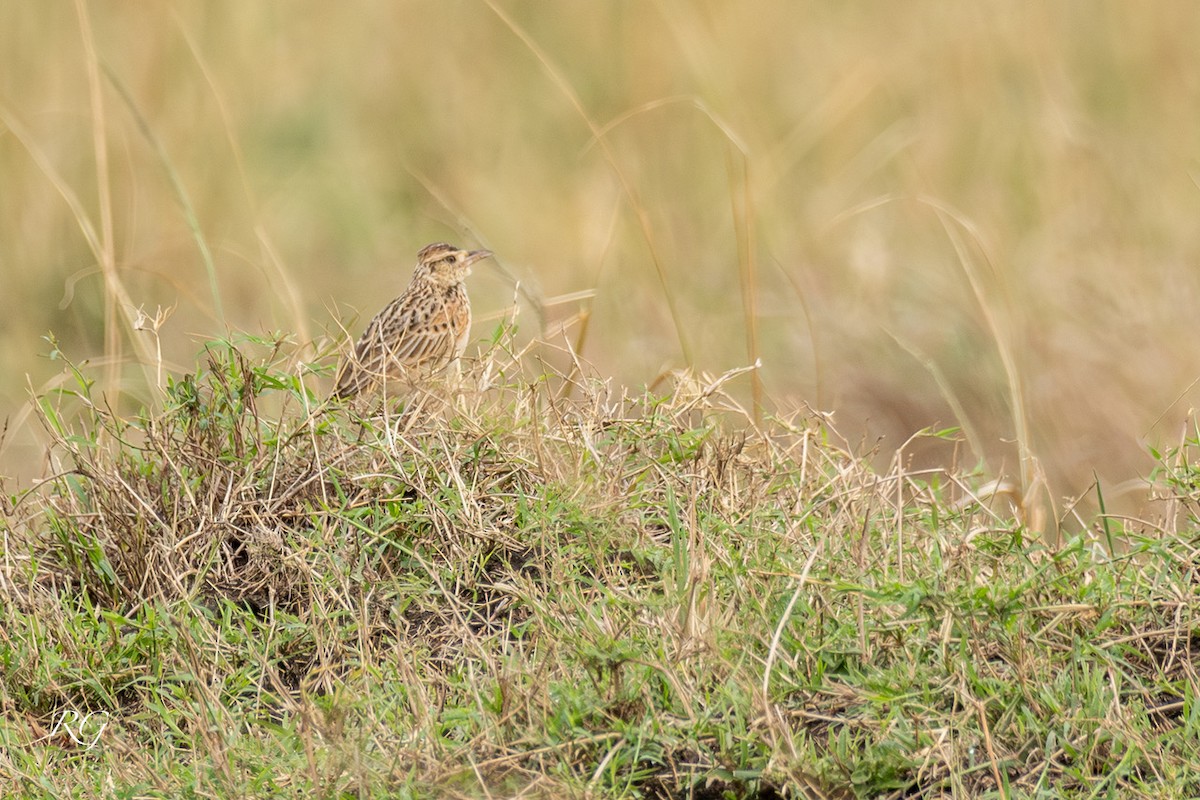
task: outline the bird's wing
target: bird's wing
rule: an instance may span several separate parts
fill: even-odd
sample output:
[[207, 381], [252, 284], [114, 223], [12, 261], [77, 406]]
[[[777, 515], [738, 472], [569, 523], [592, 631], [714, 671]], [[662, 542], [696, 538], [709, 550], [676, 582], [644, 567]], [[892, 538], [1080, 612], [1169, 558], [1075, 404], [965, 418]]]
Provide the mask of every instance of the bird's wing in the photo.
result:
[[445, 301], [433, 294], [425, 292], [409, 292], [386, 307], [369, 323], [352, 356], [344, 361], [339, 371], [335, 392], [338, 396], [347, 397], [356, 394], [372, 381], [381, 380], [400, 371], [450, 359], [457, 355], [458, 344], [465, 314], [469, 327], [469, 312], [464, 305]]
[[453, 305], [439, 299], [420, 308], [416, 307], [407, 310], [403, 320], [403, 331], [398, 335], [386, 336], [388, 354], [391, 360], [407, 369], [448, 360], [455, 355], [455, 346], [458, 333], [457, 321]]

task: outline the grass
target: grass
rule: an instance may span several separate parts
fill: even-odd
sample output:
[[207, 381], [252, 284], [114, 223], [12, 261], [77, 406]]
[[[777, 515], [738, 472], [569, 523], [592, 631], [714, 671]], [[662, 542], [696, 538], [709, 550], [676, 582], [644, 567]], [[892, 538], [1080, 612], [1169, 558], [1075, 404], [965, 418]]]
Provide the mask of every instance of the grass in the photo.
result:
[[828, 411], [849, 439], [882, 440], [880, 469], [915, 430], [955, 426], [971, 433], [965, 445], [923, 438], [906, 451], [919, 467], [946, 465], [955, 455], [1038, 491], [1048, 524], [1065, 497], [1094, 512], [1099, 477], [1109, 509], [1141, 514], [1148, 445], [1168, 448], [1200, 399], [1200, 357], [1187, 310], [1200, 298], [1196, 129], [1200, 127], [1190, 64], [1200, 17], [1184, 6], [1151, 16], [1123, 6], [917, 3], [898, 15], [806, 0], [749, 0], [739, 3], [598, 3], [560, 15], [512, 1], [362, 8], [329, 5], [309, 15], [238, 3], [165, 5], [149, 14], [132, 4], [56, 0], [0, 7], [0, 317], [0, 417], [13, 419], [0, 458], [0, 473], [34, 479], [46, 443], [36, 425], [25, 425], [26, 373], [37, 394], [53, 388], [58, 366], [41, 358], [41, 336], [53, 329], [76, 358], [105, 363], [99, 388], [110, 394], [146, 388], [135, 366], [152, 361], [136, 312], [174, 309], [160, 343], [171, 372], [186, 372], [199, 341], [237, 331], [288, 330], [317, 351], [343, 321], [368, 317], [403, 286], [417, 248], [440, 239], [489, 247], [507, 272], [481, 267], [470, 284], [479, 319], [504, 315], [519, 278], [524, 306], [545, 316], [524, 332], [554, 341], [561, 325], [599, 372], [632, 387], [687, 366], [717, 374], [761, 360], [763, 368], [731, 389], [747, 407]]
[[[0, 374], [31, 377], [0, 382], [0, 700], [0, 794], [35, 797], [643, 797], [647, 798], [1190, 797], [1200, 795], [1194, 667], [1200, 432], [1184, 410], [1198, 389], [1189, 300], [1196, 295], [1195, 107], [1185, 103], [1199, 16], [1076, 7], [916, 4], [897, 17], [804, 2], [593, 4], [559, 16], [500, 2], [283, 14], [266, 6], [126, 8], [79, 1], [0, 7], [0, 270]], [[479, 328], [504, 320], [460, 383], [350, 409], [323, 401], [326, 372], [359, 307], [368, 314], [404, 283], [409, 252], [432, 239], [478, 242], [499, 253], [498, 271], [472, 279]], [[50, 359], [32, 360], [50, 328]], [[514, 330], [518, 306], [534, 323]]]
[[1086, 534], [1052, 549], [1017, 522], [1001, 497], [979, 498], [982, 477], [896, 468], [883, 474], [836, 444], [836, 434], [820, 417], [769, 418], [759, 427], [728, 392], [744, 375], [677, 377], [665, 395], [625, 393], [581, 370], [569, 380], [506, 348], [512, 338], [501, 330], [497, 346], [468, 370], [460, 392], [441, 387], [365, 410], [324, 405], [309, 388], [328, 365], [304, 363], [284, 338], [208, 342], [194, 372], [169, 379], [161, 410], [117, 415], [95, 397], [88, 368], [67, 365], [73, 384], [41, 399], [40, 417], [53, 439], [51, 478], [5, 497], [0, 630], [0, 787], [25, 797], [911, 797], [1191, 797], [1200, 792], [1194, 662], [1197, 481], [1186, 449], [1163, 455], [1157, 482], [1172, 499], [1179, 529], [1107, 525], [1123, 546], [1116, 554]]

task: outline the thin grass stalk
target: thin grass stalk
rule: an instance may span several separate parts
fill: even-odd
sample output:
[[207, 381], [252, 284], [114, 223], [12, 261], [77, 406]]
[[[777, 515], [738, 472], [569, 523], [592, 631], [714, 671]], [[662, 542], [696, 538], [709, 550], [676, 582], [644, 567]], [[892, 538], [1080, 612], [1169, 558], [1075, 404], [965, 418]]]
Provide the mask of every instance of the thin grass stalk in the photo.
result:
[[106, 117], [93, 32], [84, 0], [75, 0], [75, 9], [79, 21], [81, 38], [84, 49], [91, 110], [92, 134], [96, 170], [98, 205], [100, 219], [99, 246], [99, 260], [104, 280], [104, 348], [107, 364], [105, 371], [104, 386], [109, 389], [117, 387], [122, 353], [121, 338], [117, 323], [117, 293], [113, 291], [117, 273], [113, 232], [113, 218], [106, 129]]
[[[750, 164], [743, 151], [742, 155], [741, 198], [736, 190], [737, 179], [733, 153], [727, 145], [726, 152], [726, 165], [730, 183], [731, 214], [734, 228], [738, 256], [739, 276], [744, 317], [744, 327], [748, 360], [751, 365], [760, 365], [757, 299], [757, 271], [752, 192], [750, 188]], [[763, 388], [760, 367], [751, 373], [751, 387], [754, 424], [761, 426], [763, 409]]]
[[[99, 234], [78, 196], [58, 172], [46, 154], [38, 148], [31, 133], [8, 108], [0, 103], [0, 119], [26, 150], [40, 170], [55, 188], [67, 204], [91, 252], [99, 264], [103, 262], [103, 248]], [[118, 274], [114, 271], [108, 278], [112, 279], [106, 288], [116, 296], [116, 305], [130, 331], [136, 330], [135, 307]], [[132, 336], [131, 340], [141, 362], [147, 365], [151, 364], [151, 352], [140, 337]]]
[[979, 435], [967, 412], [966, 407], [954, 390], [949, 379], [932, 358], [913, 343], [905, 340], [892, 331], [884, 329], [890, 338], [923, 366], [933, 379], [944, 400], [946, 401], [966, 438], [969, 446], [977, 459], [983, 459], [986, 452]]
[[[1006, 375], [1019, 458], [1023, 495], [1023, 511], [1029, 511], [1036, 507], [1034, 489], [1039, 486], [1038, 471], [1030, 440], [1027, 408], [1025, 403], [1023, 383], [1011, 345], [1001, 326], [964, 242], [956, 226], [960, 226], [974, 235], [975, 231], [969, 222], [934, 199], [922, 196], [921, 201], [933, 208], [957, 255], [959, 264], [967, 278], [997, 350]], [[1025, 520], [1036, 530], [1041, 530], [1044, 523], [1040, 511], [1035, 519]], [[980, 237], [974, 236], [978, 243]]]
[[[216, 103], [247, 202], [254, 220], [254, 231], [268, 263], [273, 267], [283, 287], [293, 328], [299, 334], [301, 345], [301, 357], [308, 357], [312, 354], [309, 318], [296, 283], [292, 278], [282, 260], [273, 239], [259, 218], [259, 207], [245, 168], [243, 153], [234, 134], [234, 126], [223, 94], [219, 90], [208, 63], [180, 18], [177, 9], [173, 14], [177, 27], [208, 86]], [[210, 282], [215, 280], [210, 271]]]
[[823, 361], [821, 355], [820, 330], [813, 316], [812, 310], [807, 300], [807, 296], [797, 279], [776, 260], [774, 260], [775, 267], [792, 288], [803, 311], [806, 325], [808, 330], [813, 362], [813, 370], [815, 387], [813, 404], [815, 408], [820, 409], [824, 408], [824, 380]]
[[648, 213], [638, 197], [631, 181], [622, 169], [610, 144], [601, 129], [589, 115], [577, 93], [563, 74], [531, 36], [492, 0], [483, 0], [487, 5], [530, 51], [544, 68], [552, 81], [567, 98], [588, 127], [592, 135], [599, 144], [609, 164], [618, 180], [636, 218], [664, 293], [685, 367], [693, 366], [692, 350], [688, 342], [675, 297], [656, 246]]
[[220, 294], [214, 260], [188, 193], [161, 140], [156, 136], [132, 95], [124, 83], [109, 66], [105, 65], [104, 72], [125, 103], [142, 135], [151, 146], [166, 174], [194, 239], [208, 278], [215, 316], [222, 329], [227, 329], [227, 325]]

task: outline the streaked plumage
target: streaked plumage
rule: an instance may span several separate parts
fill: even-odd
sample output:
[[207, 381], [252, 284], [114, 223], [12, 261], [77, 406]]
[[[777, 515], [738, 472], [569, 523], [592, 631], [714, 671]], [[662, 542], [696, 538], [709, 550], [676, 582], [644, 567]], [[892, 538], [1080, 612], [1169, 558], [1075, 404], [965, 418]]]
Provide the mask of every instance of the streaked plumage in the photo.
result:
[[390, 303], [372, 319], [350, 355], [340, 364], [334, 395], [343, 398], [353, 397], [369, 387], [389, 379], [428, 374], [441, 368], [460, 357], [467, 343], [471, 320], [469, 301], [463, 280], [469, 275], [474, 262], [492, 255], [488, 250], [466, 251], [439, 241], [422, 249], [410, 283], [404, 293]]

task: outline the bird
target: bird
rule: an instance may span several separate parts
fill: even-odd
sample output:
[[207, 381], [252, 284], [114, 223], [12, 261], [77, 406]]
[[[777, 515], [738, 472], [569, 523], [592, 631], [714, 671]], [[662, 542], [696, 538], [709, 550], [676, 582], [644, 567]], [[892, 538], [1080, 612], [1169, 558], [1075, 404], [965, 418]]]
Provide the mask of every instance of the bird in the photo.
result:
[[443, 242], [435, 242], [420, 250], [410, 283], [403, 293], [383, 308], [369, 323], [350, 354], [339, 365], [333, 397], [347, 400], [391, 378], [410, 378], [434, 373], [458, 359], [466, 348], [471, 321], [471, 310], [464, 282], [475, 262], [493, 255], [489, 250], [464, 250]]

